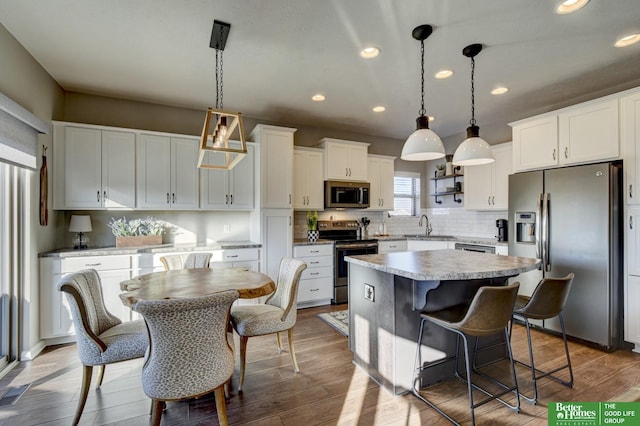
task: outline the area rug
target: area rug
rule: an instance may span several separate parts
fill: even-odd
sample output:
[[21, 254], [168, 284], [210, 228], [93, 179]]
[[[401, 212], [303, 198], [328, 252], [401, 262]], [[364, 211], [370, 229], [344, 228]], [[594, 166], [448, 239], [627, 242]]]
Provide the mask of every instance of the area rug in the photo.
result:
[[348, 336], [349, 324], [349, 319], [348, 310], [344, 310], [340, 311], [335, 311], [327, 313], [318, 314], [318, 317], [345, 336]]

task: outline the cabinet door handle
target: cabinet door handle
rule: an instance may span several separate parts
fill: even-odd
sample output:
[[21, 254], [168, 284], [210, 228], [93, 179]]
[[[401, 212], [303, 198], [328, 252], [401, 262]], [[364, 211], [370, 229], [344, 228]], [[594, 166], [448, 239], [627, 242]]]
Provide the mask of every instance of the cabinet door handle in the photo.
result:
[[308, 263], [312, 264], [318, 264], [321, 262], [317, 261], [312, 261]]
[[310, 253], [319, 253], [319, 250], [311, 250]]
[[98, 189], [97, 194], [97, 202], [100, 202], [100, 192]]
[[319, 291], [319, 288], [314, 288], [316, 289], [310, 289], [311, 292], [315, 292]]
[[291, 216], [287, 217], [289, 218], [289, 226], [291, 226], [292, 225]]
[[291, 205], [291, 202], [292, 198], [291, 194], [289, 194], [289, 205]]
[[227, 193], [225, 196], [225, 205], [228, 205], [229, 203], [229, 196]]
[[103, 191], [103, 200], [106, 200], [107, 199], [107, 195], [106, 191], [107, 190]]
[[176, 202], [176, 198], [175, 193], [172, 193], [172, 203], [175, 204]]
[[310, 275], [318, 275], [321, 273], [317, 272], [314, 272], [310, 273]]
[[94, 263], [92, 264], [85, 264], [86, 267], [92, 267], [99, 266], [102, 264], [100, 263]]
[[491, 196], [489, 196], [488, 199], [488, 205], [491, 205]]
[[633, 197], [632, 192], [632, 184], [630, 184], [629, 187], [629, 198], [632, 198]]
[[629, 219], [629, 227], [632, 231], [633, 227], [633, 216], [630, 216]]
[[495, 196], [492, 196], [492, 205], [495, 205]]
[[230, 203], [232, 206], [233, 202], [233, 194], [231, 194], [230, 197]]
[[352, 174], [352, 171], [350, 167], [349, 169], [349, 176], [353, 175]]
[[348, 176], [348, 168], [345, 168], [345, 176]]
[[238, 255], [227, 255], [226, 258], [237, 258], [240, 256]]
[[170, 202], [170, 194], [168, 193], [165, 195], [167, 196], [166, 199], [167, 204], [171, 203]]
[[568, 159], [568, 147], [565, 147], [564, 152], [565, 159]]
[[556, 150], [554, 147], [552, 154], [553, 160], [556, 160]]

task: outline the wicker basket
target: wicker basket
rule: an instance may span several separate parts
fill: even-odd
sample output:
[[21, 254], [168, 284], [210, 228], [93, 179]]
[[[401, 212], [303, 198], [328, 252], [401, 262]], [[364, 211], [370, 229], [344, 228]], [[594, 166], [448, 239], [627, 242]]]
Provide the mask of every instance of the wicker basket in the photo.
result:
[[146, 236], [136, 236], [120, 237], [116, 237], [116, 247], [132, 247], [137, 246], [158, 245], [162, 244], [162, 235], [150, 235]]

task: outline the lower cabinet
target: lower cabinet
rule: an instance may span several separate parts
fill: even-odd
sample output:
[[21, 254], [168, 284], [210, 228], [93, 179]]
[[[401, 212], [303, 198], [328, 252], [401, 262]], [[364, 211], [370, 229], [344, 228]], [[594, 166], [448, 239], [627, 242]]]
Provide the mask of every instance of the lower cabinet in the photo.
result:
[[298, 290], [298, 301], [299, 307], [306, 307], [330, 304], [331, 299], [333, 296], [333, 276], [334, 272], [333, 253], [333, 244], [325, 244], [323, 245], [313, 245], [295, 246], [293, 250], [294, 257], [307, 263], [307, 267], [302, 273]]
[[424, 240], [407, 240], [407, 251], [417, 251], [438, 250], [452, 248], [454, 248], [455, 242], [453, 241]]
[[408, 244], [407, 240], [398, 240], [396, 241], [378, 241], [378, 253], [381, 254], [387, 253], [394, 252], [408, 251]]
[[638, 315], [636, 304], [639, 299], [640, 301], [640, 276], [631, 275], [627, 275], [627, 285], [625, 293], [625, 311], [624, 340], [632, 343], [635, 345], [634, 352], [640, 352], [640, 315]]
[[132, 319], [132, 311], [122, 303], [119, 297], [121, 281], [127, 280], [138, 274], [138, 255], [114, 255], [110, 256], [86, 256], [63, 258], [40, 258], [40, 337], [44, 339], [67, 338], [75, 334], [70, 311], [66, 298], [57, 288], [58, 281], [66, 274], [86, 269], [95, 269], [100, 276], [104, 301], [107, 308], [111, 313], [125, 322]]

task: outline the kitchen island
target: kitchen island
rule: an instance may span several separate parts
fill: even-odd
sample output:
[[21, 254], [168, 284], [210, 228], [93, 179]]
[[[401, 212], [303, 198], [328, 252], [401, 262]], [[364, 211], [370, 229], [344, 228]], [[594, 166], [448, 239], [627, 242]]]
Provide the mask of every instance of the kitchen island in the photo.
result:
[[[354, 354], [354, 362], [386, 389], [397, 395], [411, 390], [415, 351], [419, 328], [421, 310], [433, 311], [463, 303], [469, 303], [479, 287], [486, 285], [507, 285], [510, 277], [538, 268], [540, 261], [535, 259], [471, 252], [459, 250], [436, 250], [432, 251], [404, 252], [346, 257], [349, 267], [349, 345]], [[456, 339], [454, 334], [428, 324], [425, 328], [423, 341], [422, 362], [435, 361], [455, 353]], [[429, 375], [437, 381], [452, 374], [451, 364], [444, 364]], [[479, 363], [495, 358], [495, 353], [482, 353]]]

